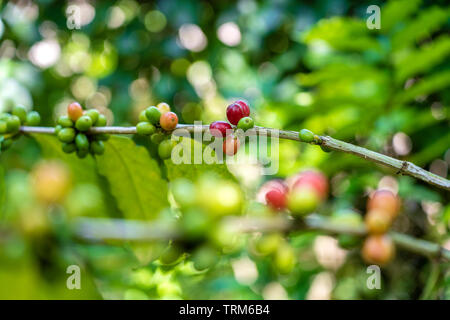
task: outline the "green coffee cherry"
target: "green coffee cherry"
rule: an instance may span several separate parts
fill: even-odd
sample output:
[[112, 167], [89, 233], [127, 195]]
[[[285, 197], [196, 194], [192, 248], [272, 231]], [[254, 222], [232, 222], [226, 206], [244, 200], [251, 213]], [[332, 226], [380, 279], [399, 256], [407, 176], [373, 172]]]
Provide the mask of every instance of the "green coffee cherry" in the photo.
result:
[[86, 135], [81, 133], [79, 133], [76, 135], [75, 142], [78, 150], [90, 151], [89, 150], [89, 141]]
[[159, 259], [162, 264], [166, 265], [170, 265], [176, 263], [179, 259], [183, 252], [179, 246], [175, 244], [171, 244], [162, 254]]
[[84, 115], [77, 120], [75, 126], [79, 131], [88, 131], [92, 126], [93, 121], [92, 120], [90, 116]]
[[165, 136], [164, 134], [160, 132], [155, 132], [157, 133], [152, 134], [150, 140], [151, 138], [151, 142], [155, 144], [159, 144], [164, 140]]
[[27, 113], [27, 111], [25, 107], [21, 106], [15, 106], [12, 110], [12, 114], [18, 117], [22, 123], [26, 121]]
[[200, 271], [213, 267], [218, 261], [219, 257], [216, 249], [208, 245], [204, 245], [193, 252], [192, 259], [194, 267], [194, 268]]
[[314, 133], [307, 129], [301, 129], [299, 133], [299, 137], [300, 141], [310, 143], [314, 141]]
[[93, 138], [93, 140], [98, 141], [106, 141], [111, 137], [109, 136], [111, 135], [102, 133], [100, 134], [96, 134], [92, 136]]
[[173, 148], [173, 142], [170, 140], [168, 139], [161, 142], [158, 147], [158, 154], [161, 159], [166, 160], [164, 159], [168, 159], [171, 157], [171, 153]]
[[139, 122], [147, 122], [149, 121], [146, 115], [146, 110], [142, 110], [139, 115]]
[[62, 126], [58, 124], [58, 125], [55, 126], [55, 132], [54, 130], [55, 135], [59, 135], [58, 134], [62, 129], [63, 127]]
[[58, 133], [58, 139], [63, 142], [68, 143], [73, 142], [75, 138], [76, 132], [73, 128], [62, 128]]
[[11, 139], [6, 139], [2, 141], [1, 144], [0, 150], [3, 151], [8, 149], [12, 146], [13, 140]]
[[95, 124], [96, 127], [103, 127], [107, 125], [107, 121], [106, 117], [102, 114], [100, 114], [99, 113], [98, 118]]
[[93, 124], [95, 125], [98, 119], [100, 114], [97, 109], [90, 109], [88, 110], [87, 110], [85, 115], [91, 118]]
[[91, 153], [96, 155], [100, 155], [104, 154], [105, 149], [104, 144], [102, 141], [92, 141], [90, 144], [90, 151]]
[[240, 119], [237, 125], [238, 128], [244, 131], [246, 131], [254, 127], [254, 120], [250, 117], [244, 117]]
[[137, 133], [141, 135], [150, 135], [154, 133], [156, 129], [155, 126], [148, 122], [139, 122], [136, 127]]
[[3, 120], [0, 120], [0, 134], [3, 134], [7, 132], [7, 122]]
[[12, 116], [8, 113], [1, 113], [0, 116], [0, 120], [6, 121]]
[[58, 119], [57, 123], [63, 127], [64, 128], [73, 127], [74, 124], [72, 120], [67, 116], [62, 116]]
[[71, 153], [75, 152], [77, 149], [75, 143], [63, 143], [62, 148], [63, 152], [71, 154], [69, 153]]
[[84, 149], [78, 149], [77, 152], [77, 156], [81, 159], [85, 158], [88, 155], [89, 151]]
[[7, 119], [7, 132], [14, 133], [18, 132], [21, 124], [20, 118], [18, 116], [14, 115], [13, 115]]
[[154, 124], [158, 124], [161, 116], [161, 112], [154, 106], [150, 106], [152, 107], [147, 108], [145, 113], [147, 118], [150, 123]]
[[31, 111], [27, 114], [26, 119], [26, 125], [31, 126], [36, 126], [40, 124], [41, 118], [38, 112], [35, 111]]

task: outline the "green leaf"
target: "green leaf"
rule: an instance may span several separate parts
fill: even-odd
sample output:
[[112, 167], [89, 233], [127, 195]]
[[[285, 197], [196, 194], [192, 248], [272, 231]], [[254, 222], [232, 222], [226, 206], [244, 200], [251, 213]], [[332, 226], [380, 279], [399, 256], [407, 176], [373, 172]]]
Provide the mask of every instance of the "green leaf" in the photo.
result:
[[161, 176], [160, 168], [155, 160], [151, 158], [148, 152], [144, 147], [136, 146], [132, 140], [128, 138], [112, 136], [105, 144], [105, 154], [96, 158], [98, 166], [98, 172], [108, 180], [111, 192], [116, 199], [119, 207], [126, 218], [147, 220], [153, 218], [164, 208], [168, 206], [167, 193], [167, 182]]
[[4, 206], [6, 195], [5, 176], [5, 172], [3, 167], [1, 165], [0, 168], [0, 216], [1, 216]]
[[66, 163], [71, 169], [75, 182], [83, 183], [87, 182], [94, 183], [98, 183], [99, 179], [98, 175], [97, 175], [95, 162], [90, 156], [80, 160], [75, 154], [68, 154], [63, 152], [61, 148], [61, 143], [54, 135], [34, 134], [31, 136], [39, 143], [43, 158], [50, 159], [59, 159]]
[[398, 23], [400, 23], [416, 12], [421, 4], [421, 0], [398, 0], [388, 2], [381, 10], [381, 25], [382, 23], [381, 31], [389, 31]]

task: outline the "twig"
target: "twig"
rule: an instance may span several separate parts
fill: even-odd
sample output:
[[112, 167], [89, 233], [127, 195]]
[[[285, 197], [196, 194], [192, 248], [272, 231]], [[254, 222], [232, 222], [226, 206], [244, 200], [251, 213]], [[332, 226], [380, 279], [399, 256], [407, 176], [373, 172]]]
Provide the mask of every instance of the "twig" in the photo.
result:
[[[397, 170], [397, 173], [408, 175], [440, 188], [450, 191], [450, 180], [444, 178], [425, 170], [410, 162], [396, 159], [367, 149], [326, 136], [319, 136], [318, 143], [332, 150], [340, 151], [346, 153], [353, 154], [363, 159], [383, 165]], [[299, 141], [298, 132], [294, 131], [287, 131], [269, 128], [259, 127], [255, 127], [245, 133], [249, 135], [256, 134], [270, 136], [277, 136], [284, 139]], [[87, 133], [95, 134], [99, 133], [116, 134], [136, 134], [136, 127], [111, 127], [94, 127]], [[54, 128], [48, 127], [37, 127], [21, 126], [20, 131], [26, 133], [37, 133], [54, 134]], [[176, 129], [184, 129], [190, 132], [194, 132], [194, 130], [198, 130], [205, 131], [210, 127], [206, 125], [197, 125], [179, 124]]]
[[[173, 225], [151, 222], [110, 219], [82, 218], [75, 225], [74, 231], [77, 236], [83, 239], [93, 241], [112, 240], [133, 241], [142, 242], [158, 240], [168, 240], [182, 237], [182, 232]], [[242, 233], [265, 232], [289, 232], [307, 229], [321, 231], [331, 234], [346, 234], [358, 236], [366, 236], [366, 231], [364, 225], [355, 227], [337, 223], [316, 215], [311, 215], [301, 221], [279, 217], [261, 218], [251, 217], [228, 217], [225, 221], [226, 225], [236, 232]], [[408, 235], [390, 231], [390, 235], [397, 246], [404, 249], [430, 258], [439, 259], [450, 261], [450, 251], [434, 243], [412, 237]]]

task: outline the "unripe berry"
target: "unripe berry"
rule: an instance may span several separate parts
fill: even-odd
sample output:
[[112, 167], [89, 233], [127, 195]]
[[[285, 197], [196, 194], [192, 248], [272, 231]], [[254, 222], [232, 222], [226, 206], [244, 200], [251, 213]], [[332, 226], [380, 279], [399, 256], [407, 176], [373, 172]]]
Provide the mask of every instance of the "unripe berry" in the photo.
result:
[[100, 114], [98, 110], [96, 109], [90, 109], [86, 111], [85, 114], [86, 115], [90, 117], [92, 121], [92, 124], [95, 125], [98, 119]]
[[89, 141], [86, 135], [82, 133], [79, 133], [76, 135], [75, 142], [78, 150], [89, 151]]
[[76, 152], [77, 155], [80, 159], [87, 158], [85, 157], [89, 154], [89, 150], [83, 149], [78, 149]]
[[63, 128], [62, 126], [58, 124], [58, 125], [55, 126], [55, 128], [54, 135], [55, 133], [56, 137]]
[[156, 107], [157, 107], [157, 109], [162, 113], [160, 114], [164, 114], [171, 111], [171, 110], [170, 106], [166, 103], [164, 102], [159, 103]]
[[58, 139], [62, 142], [68, 143], [73, 142], [75, 138], [76, 132], [73, 128], [63, 128], [59, 131], [58, 135]]
[[149, 107], [145, 110], [145, 113], [147, 120], [145, 120], [155, 125], [159, 123], [162, 114], [161, 112], [157, 107], [153, 106]]
[[254, 247], [258, 254], [263, 255], [269, 255], [275, 252], [276, 252], [277, 248], [283, 243], [283, 239], [281, 235], [276, 233], [271, 233], [273, 234], [265, 234], [258, 238], [255, 242]]
[[314, 141], [314, 133], [309, 130], [305, 129], [302, 129], [299, 133], [299, 137], [300, 141], [306, 142], [309, 143]]
[[384, 211], [382, 211], [378, 209], [373, 209], [367, 213], [365, 217], [365, 222], [368, 232], [372, 234], [381, 234], [387, 232], [392, 223], [392, 216], [388, 213]]
[[289, 194], [288, 193], [287, 205], [292, 214], [302, 216], [314, 212], [317, 208], [320, 201], [320, 198], [318, 194], [314, 189], [307, 187], [301, 187], [303, 188], [298, 188], [291, 190]]
[[158, 154], [161, 159], [166, 160], [164, 159], [169, 159], [171, 156], [172, 151], [173, 147], [173, 143], [170, 139], [166, 139], [159, 144], [158, 149]]
[[158, 145], [159, 144], [164, 140], [165, 136], [164, 134], [160, 132], [155, 132], [157, 133], [152, 134], [150, 138], [151, 142]]
[[67, 113], [70, 119], [74, 122], [76, 122], [83, 114], [83, 110], [81, 106], [78, 102], [72, 102], [74, 103], [70, 103], [67, 108]]
[[16, 115], [12, 115], [12, 116], [8, 118], [6, 122], [7, 124], [7, 132], [14, 133], [18, 132], [21, 124], [20, 118], [17, 116]]
[[245, 102], [241, 101], [237, 101], [232, 104], [228, 106], [226, 111], [227, 117], [228, 120], [231, 124], [236, 125], [238, 124], [239, 120], [250, 115], [250, 110], [248, 106]]
[[166, 265], [170, 265], [175, 263], [179, 259], [183, 252], [179, 245], [175, 244], [171, 244], [162, 254], [159, 259], [162, 264]]
[[276, 189], [274, 189], [266, 193], [265, 198], [267, 205], [271, 207], [273, 209], [278, 211], [280, 210], [284, 210], [286, 207], [286, 201], [287, 203], [286, 197], [286, 193]]
[[35, 111], [31, 111], [27, 114], [26, 119], [26, 125], [31, 126], [35, 126], [39, 125], [39, 124], [41, 120], [40, 115], [38, 112]]
[[92, 121], [91, 117], [87, 115], [84, 115], [78, 119], [75, 124], [76, 129], [80, 131], [88, 131], [92, 126], [93, 121]]
[[91, 153], [96, 155], [100, 155], [104, 154], [105, 149], [104, 144], [102, 141], [91, 141], [89, 147], [90, 147], [90, 151]]
[[273, 262], [275, 268], [278, 272], [282, 274], [286, 274], [290, 273], [293, 269], [295, 265], [296, 260], [295, 258], [295, 254], [294, 249], [288, 244], [286, 243], [279, 246], [275, 254]]
[[232, 132], [232, 128], [230, 124], [224, 121], [215, 121], [210, 124], [209, 129], [211, 134], [216, 137], [224, 137], [228, 134]]
[[240, 144], [240, 142], [238, 138], [237, 137], [229, 136], [225, 138], [225, 139], [223, 142], [223, 150], [224, 154], [229, 155], [227, 156], [232, 156], [236, 154], [239, 148]]
[[0, 120], [0, 134], [3, 134], [7, 132], [7, 122], [3, 120]]
[[75, 143], [64, 143], [63, 142], [62, 147], [63, 152], [71, 154], [69, 153], [71, 153], [75, 152], [77, 148], [76, 147]]
[[103, 127], [107, 125], [107, 120], [105, 116], [103, 114], [99, 114], [98, 118], [95, 124], [96, 127]]
[[160, 124], [163, 129], [167, 131], [170, 131], [175, 129], [178, 123], [178, 118], [176, 114], [172, 112], [165, 112], [167, 113], [163, 113], [160, 119]]
[[27, 111], [25, 107], [21, 106], [15, 106], [12, 110], [12, 115], [14, 115], [18, 117], [23, 124], [26, 121]]
[[374, 209], [377, 209], [385, 212], [392, 216], [394, 219], [398, 214], [401, 206], [399, 198], [395, 194], [388, 190], [382, 189], [383, 190], [378, 190], [373, 193], [369, 199], [367, 203], [367, 210], [370, 211]]
[[195, 250], [191, 258], [195, 269], [201, 271], [212, 267], [218, 262], [219, 256], [217, 250], [212, 247], [209, 245], [204, 245], [199, 248]]
[[138, 122], [147, 122], [149, 121], [146, 115], [146, 110], [142, 110], [139, 114], [138, 120], [140, 121]]
[[287, 183], [291, 190], [292, 189], [304, 187], [310, 187], [316, 190], [319, 195], [321, 199], [326, 199], [328, 192], [328, 182], [326, 177], [321, 173], [317, 171], [311, 170], [306, 170], [288, 179]]
[[238, 128], [244, 131], [246, 131], [254, 127], [254, 120], [250, 117], [247, 116], [240, 119], [237, 125]]
[[365, 240], [362, 249], [362, 256], [364, 260], [368, 263], [375, 264], [382, 266], [386, 264], [391, 261], [395, 254], [395, 247], [393, 242], [389, 236], [385, 235], [369, 235]]
[[155, 126], [148, 122], [139, 122], [136, 127], [137, 133], [137, 134], [144, 135], [150, 135], [154, 133], [155, 133], [156, 130]]
[[64, 128], [73, 127], [74, 123], [68, 116], [61, 116], [60, 118], [59, 116], [57, 123], [63, 127]]

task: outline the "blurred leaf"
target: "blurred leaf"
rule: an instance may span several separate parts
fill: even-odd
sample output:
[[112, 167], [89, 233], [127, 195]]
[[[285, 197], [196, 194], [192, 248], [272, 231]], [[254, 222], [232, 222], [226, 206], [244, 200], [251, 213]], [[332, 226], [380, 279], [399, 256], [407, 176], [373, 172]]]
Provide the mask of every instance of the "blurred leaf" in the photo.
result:
[[421, 3], [421, 0], [398, 0], [396, 1], [390, 1], [383, 7], [381, 11], [382, 17], [382, 26], [381, 30], [389, 32], [398, 22], [403, 21], [417, 11]]
[[156, 161], [152, 159], [146, 149], [140, 146], [136, 146], [132, 140], [128, 138], [113, 136], [105, 143], [105, 155], [96, 158], [98, 166], [99, 173], [104, 176], [109, 182], [111, 192], [115, 197], [119, 207], [123, 212], [124, 216], [129, 219], [143, 219], [147, 220], [153, 218], [158, 214], [160, 210], [168, 206], [167, 195], [167, 182], [161, 178], [160, 169]]

